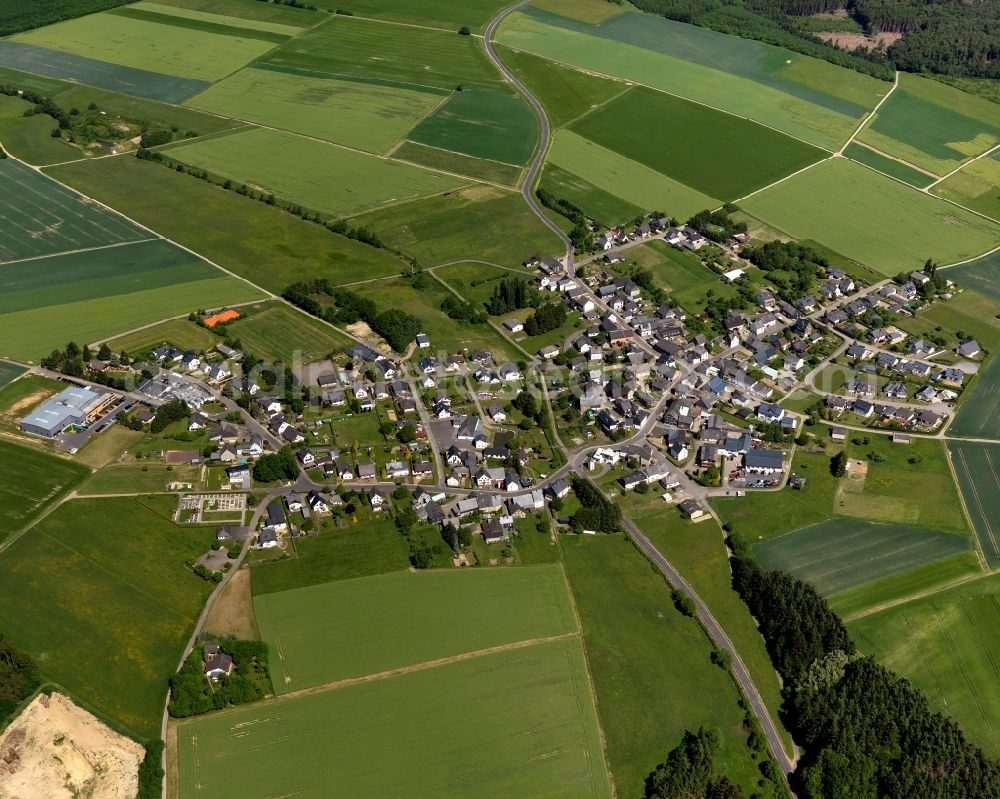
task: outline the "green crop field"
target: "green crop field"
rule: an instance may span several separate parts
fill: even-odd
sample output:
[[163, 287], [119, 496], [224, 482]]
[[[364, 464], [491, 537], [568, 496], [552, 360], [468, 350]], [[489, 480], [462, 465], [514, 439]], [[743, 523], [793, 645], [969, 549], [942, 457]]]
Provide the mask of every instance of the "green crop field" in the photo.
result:
[[103, 339], [151, 322], [205, 308], [263, 298], [261, 292], [240, 280], [224, 274], [201, 259], [161, 239], [122, 246], [11, 263], [4, 266], [5, 291], [0, 298], [0, 325], [11, 331], [0, 344], [6, 356], [24, 359], [37, 359], [72, 340], [88, 342]]
[[467, 156], [451, 151], [427, 146], [410, 141], [405, 141], [391, 153], [392, 159], [466, 176], [479, 180], [515, 187], [523, 169], [513, 165]]
[[718, 207], [720, 201], [647, 166], [568, 130], [557, 132], [549, 153], [549, 162], [605, 192], [646, 211], [663, 210], [680, 218], [686, 218], [703, 209]]
[[419, 259], [424, 267], [465, 259], [473, 252], [478, 259], [512, 267], [519, 266], [532, 255], [562, 253], [564, 248], [560, 240], [529, 211], [520, 195], [482, 186], [355, 217], [353, 223], [374, 231], [390, 245]]
[[226, 76], [273, 48], [275, 42], [254, 38], [255, 32], [247, 31], [234, 35], [157, 22], [113, 12], [103, 12], [66, 21], [17, 35], [12, 41], [132, 68], [151, 71], [182, 78], [213, 81]]
[[101, 89], [164, 102], [178, 103], [207, 87], [209, 83], [204, 80], [166, 75], [145, 69], [139, 69], [18, 41], [7, 39], [0, 42], [0, 67], [21, 70], [45, 77], [77, 82]]
[[0, 622], [6, 638], [35, 657], [44, 677], [60, 684], [143, 739], [158, 735], [167, 685], [211, 586], [184, 566], [185, 559], [203, 554], [214, 540], [213, 532], [204, 528], [180, 528], [171, 523], [169, 515], [176, 501], [175, 497], [75, 500], [59, 507], [0, 556], [0, 587], [5, 595]]
[[197, 141], [169, 148], [169, 156], [226, 178], [257, 186], [284, 199], [320, 212], [338, 216], [351, 214], [447, 191], [461, 185], [463, 180], [399, 163], [392, 162], [295, 135], [268, 129], [251, 129], [222, 137]]
[[839, 518], [800, 529], [759, 544], [753, 550], [763, 565], [770, 569], [785, 571], [807, 581], [825, 596], [868, 584], [878, 579], [941, 561], [971, 550], [972, 544], [968, 537], [905, 525], [881, 524], [860, 520]]
[[538, 124], [534, 112], [523, 98], [505, 92], [470, 89], [452, 95], [448, 101], [414, 128], [408, 138], [418, 143], [456, 152], [473, 157], [487, 159], [515, 165], [525, 164], [530, 158], [538, 142]]
[[943, 274], [963, 287], [971, 289], [995, 302], [1000, 303], [1000, 252], [988, 254], [963, 264], [948, 268]]
[[290, 24], [272, 19], [264, 19], [239, 13], [231, 15], [230, 11], [242, 12], [246, 4], [236, 3], [226, 3], [213, 8], [178, 5], [170, 2], [155, 2], [151, 0], [144, 0], [123, 8], [116, 9], [113, 13], [129, 15], [139, 11], [152, 15], [171, 17], [174, 20], [165, 20], [164, 24], [178, 23], [184, 20], [207, 23], [212, 25], [278, 34], [285, 38], [297, 35], [308, 22], [301, 20], [301, 24]]
[[338, 689], [258, 703], [184, 723], [179, 727], [180, 799], [195, 799], [209, 793], [222, 799], [234, 799], [249, 794], [273, 796], [291, 794], [308, 799], [331, 796], [406, 796], [415, 799], [520, 797], [530, 799], [608, 799], [610, 793], [594, 708], [588, 689], [586, 664], [579, 641], [571, 639], [488, 655]]
[[948, 446], [964, 501], [979, 540], [980, 547], [988, 565], [995, 570], [1000, 563], [1000, 495], [1000, 445], [949, 441]]
[[150, 238], [150, 234], [138, 228], [121, 217], [87, 202], [74, 192], [11, 159], [0, 160], [0, 176], [3, 180], [3, 188], [0, 192], [0, 216], [6, 221], [0, 233], [0, 262], [37, 257], [62, 252]]
[[188, 101], [187, 105], [227, 116], [263, 124], [372, 152], [382, 153], [406, 135], [416, 121], [432, 111], [447, 98], [443, 90], [418, 88], [407, 89], [297, 73], [292, 70], [249, 68], [238, 72]]
[[899, 88], [893, 93], [858, 138], [890, 155], [895, 156], [939, 175], [947, 174], [967, 159], [985, 152], [1000, 142], [1000, 109], [993, 103], [931, 79], [901, 72]]
[[627, 90], [628, 86], [623, 82], [601, 78], [577, 69], [573, 69], [529, 53], [498, 45], [497, 53], [505, 65], [520, 78], [542, 104], [553, 128], [558, 129], [603, 103]]
[[[569, 200], [584, 210], [587, 216], [606, 226], [614, 226], [633, 219], [651, 206], [638, 206], [622, 199], [584, 179], [558, 166], [550, 159], [542, 174], [540, 187], [561, 199]], [[664, 177], [649, 171], [643, 176], [662, 183]], [[594, 154], [604, 149], [590, 143], [585, 143], [586, 149]], [[629, 189], [620, 180], [616, 182], [615, 190], [623, 193]], [[687, 191], [686, 187], [671, 182], [675, 200], [678, 188]], [[608, 164], [616, 154], [604, 150], [601, 154], [611, 157], [604, 164]], [[640, 165], [623, 161], [621, 165], [643, 169]], [[559, 132], [556, 141], [563, 140], [565, 133]], [[643, 190], [644, 195], [649, 193]]]
[[691, 99], [773, 127], [831, 151], [848, 138], [855, 126], [889, 89], [890, 84], [790, 51], [639, 13], [619, 14], [596, 27], [533, 8], [510, 16], [500, 28], [498, 42], [615, 78], [634, 81]]
[[1000, 424], [997, 413], [1000, 402], [997, 388], [1000, 381], [1000, 359], [994, 355], [990, 361], [981, 371], [970, 395], [965, 398], [954, 420], [948, 429], [950, 435], [962, 437], [1000, 439]]
[[263, 60], [272, 65], [308, 70], [314, 73], [360, 78], [390, 85], [420, 85], [452, 90], [461, 85], [465, 88], [499, 88], [503, 83], [486, 57], [481, 40], [475, 37], [460, 36], [450, 31], [441, 31], [394, 25], [343, 16], [337, 16], [276, 49]]
[[294, 544], [296, 557], [253, 565], [252, 588], [255, 595], [270, 594], [334, 581], [404, 570], [409, 566], [407, 543], [390, 519], [376, 519], [324, 532], [320, 535], [298, 538]]
[[212, 331], [185, 318], [171, 320], [110, 340], [108, 344], [112, 351], [118, 353], [123, 352], [143, 355], [167, 342], [181, 350], [193, 349], [197, 351], [208, 351], [221, 341], [220, 337]]
[[238, 20], [255, 20], [274, 23], [295, 28], [307, 27], [317, 22], [318, 16], [315, 12], [303, 8], [238, 0], [158, 0], [158, 5], [174, 7], [176, 14], [185, 9], [227, 16], [231, 19], [228, 24], [239, 25]]
[[8, 384], [25, 372], [25, 367], [12, 363], [4, 361], [0, 361], [0, 388]]
[[[759, 124], [645, 87], [635, 87], [570, 125], [574, 132], [611, 150], [647, 166], [709, 196], [734, 200], [819, 160], [825, 155], [822, 150], [790, 138]], [[650, 130], [669, 132], [653, 145], [649, 138]], [[564, 168], [574, 168], [569, 164], [563, 163]]]
[[228, 329], [242, 342], [244, 347], [259, 357], [272, 362], [290, 364], [311, 362], [333, 353], [342, 351], [352, 343], [348, 337], [340, 334], [334, 329], [302, 312], [282, 303], [274, 303], [259, 308], [241, 309], [249, 315], [228, 325]]
[[746, 745], [738, 694], [728, 676], [720, 670], [706, 667], [712, 646], [696, 622], [681, 615], [672, 603], [668, 586], [648, 565], [634, 545], [620, 536], [563, 537], [562, 544], [567, 574], [581, 619], [585, 647], [597, 697], [598, 711], [607, 742], [609, 763], [619, 796], [642, 796], [643, 779], [663, 760], [665, 752], [677, 745], [685, 729], [692, 730], [702, 725], [716, 729], [720, 733], [719, 769], [747, 790], [754, 790], [758, 774]]
[[870, 167], [897, 179], [919, 188], [927, 186], [934, 181], [933, 177], [909, 165], [888, 157], [862, 145], [853, 142], [846, 147], [843, 155], [857, 162]]
[[934, 187], [933, 193], [944, 198], [952, 200], [995, 219], [1000, 219], [1000, 161], [988, 156], [971, 161], [962, 169]]
[[401, 571], [254, 596], [254, 610], [261, 634], [276, 655], [272, 664], [275, 692], [282, 694], [345, 679], [374, 674], [530, 639], [546, 638], [574, 632], [576, 627], [561, 566], [551, 565], [513, 569]]
[[1000, 755], [1000, 677], [996, 655], [1000, 642], [1000, 584], [994, 575], [855, 620], [849, 624], [849, 630], [861, 649], [889, 668], [904, 675], [927, 694], [933, 708], [956, 719], [972, 741], [991, 756]]
[[[397, 274], [406, 268], [406, 264], [391, 254], [332, 233], [282, 211], [148, 161], [131, 158], [118, 158], [53, 168], [53, 176], [113, 206], [226, 268], [277, 294], [294, 281], [325, 277], [335, 284]], [[191, 214], [191, 208], [200, 208], [200, 214]], [[214, 220], [214, 224], [204, 225], [205, 218]]]
[[[457, 2], [450, 0], [411, 0], [404, 5], [392, 0], [352, 0], [350, 10], [359, 16], [381, 20], [457, 30], [460, 25], [467, 25], [474, 31], [480, 31], [489, 19], [506, 4], [503, 0], [464, 0]], [[320, 7], [331, 9], [339, 7], [336, 0], [317, 0]]]
[[822, 163], [741, 203], [742, 207], [754, 216], [796, 238], [811, 238], [885, 275], [918, 268], [929, 258], [945, 263], [975, 256], [1000, 245], [1000, 225], [890, 180], [846, 159], [836, 158]]
[[[0, 541], [28, 524], [44, 506], [73, 489], [89, 474], [89, 470], [78, 464], [43, 452], [33, 448], [22, 447], [0, 438]], [[9, 376], [8, 365], [4, 363], [5, 371]]]

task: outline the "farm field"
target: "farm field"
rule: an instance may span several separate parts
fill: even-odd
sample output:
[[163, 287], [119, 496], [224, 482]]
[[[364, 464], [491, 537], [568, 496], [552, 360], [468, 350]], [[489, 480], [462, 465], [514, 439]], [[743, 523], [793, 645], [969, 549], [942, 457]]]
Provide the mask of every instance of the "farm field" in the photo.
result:
[[1000, 529], [997, 525], [1000, 515], [1000, 445], [949, 441], [948, 446], [963, 498], [977, 535], [982, 552], [989, 567], [994, 569], [1000, 566]]
[[459, 153], [427, 146], [410, 141], [404, 141], [390, 154], [393, 159], [473, 178], [479, 180], [515, 187], [523, 169], [513, 165], [463, 155]]
[[257, 38], [261, 34], [249, 30], [233, 29], [234, 35], [213, 30], [199, 30], [183, 24], [174, 24], [173, 18], [162, 14], [158, 21], [112, 11], [81, 17], [17, 35], [11, 41], [135, 69], [145, 70], [176, 77], [204, 81], [213, 81], [230, 74], [275, 47], [274, 37]]
[[185, 318], [170, 320], [145, 329], [109, 340], [108, 344], [114, 353], [124, 352], [135, 354], [143, 354], [165, 343], [169, 343], [182, 351], [190, 349], [205, 351], [212, 349], [221, 339], [211, 331]]
[[959, 171], [934, 187], [932, 191], [937, 195], [961, 204], [995, 219], [1000, 218], [1000, 162], [992, 157], [983, 157], [970, 162]]
[[[283, 694], [346, 679], [383, 672], [525, 640], [547, 638], [574, 632], [576, 627], [562, 569], [557, 564], [512, 569], [400, 571], [254, 596], [254, 610], [262, 636], [275, 654], [272, 670], [275, 693]], [[505, 608], [502, 614], [495, 613], [498, 604]]]
[[0, 428], [7, 432], [19, 433], [19, 420], [29, 411], [46, 399], [62, 390], [64, 384], [60, 381], [36, 374], [27, 374], [14, 381], [5, 383], [0, 389]]
[[[562, 130], [556, 134], [548, 156], [549, 163], [611, 195], [647, 211], [655, 209], [663, 210], [680, 218], [686, 218], [703, 209], [717, 207], [721, 201], [679, 182], [651, 167], [622, 155], [569, 130]], [[579, 199], [587, 200], [588, 193], [584, 192]], [[589, 206], [583, 205], [584, 211], [589, 211]]]
[[420, 122], [410, 133], [408, 138], [418, 143], [460, 153], [468, 156], [492, 160], [515, 165], [526, 164], [538, 144], [538, 123], [533, 111], [522, 97], [499, 91], [471, 89], [455, 93], [440, 107]]
[[289, 70], [246, 68], [212, 86], [187, 102], [188, 106], [235, 118], [263, 124], [376, 153], [383, 153], [405, 136], [415, 123], [447, 99], [447, 94], [442, 90], [415, 87], [408, 89], [312, 75]]
[[[568, 200], [583, 209], [587, 215], [605, 226], [612, 226], [640, 215], [647, 206], [641, 206], [627, 201], [556, 165], [550, 158], [542, 173], [540, 187], [561, 199]], [[630, 193], [635, 184], [618, 181], [615, 189], [620, 193]], [[663, 177], [650, 171], [645, 177], [654, 179], [662, 184]], [[589, 144], [588, 149], [595, 153], [600, 149], [597, 145]], [[671, 189], [682, 189], [682, 194], [688, 190], [684, 187], [674, 184]], [[560, 131], [555, 141], [561, 141], [564, 133]], [[647, 192], [641, 191], [644, 200]], [[554, 146], [550, 152], [554, 152]]]
[[434, 87], [451, 91], [458, 85], [468, 88], [499, 88], [503, 85], [500, 76], [487, 59], [480, 40], [476, 37], [459, 36], [453, 31], [440, 31], [396, 25], [338, 15], [269, 53], [262, 61], [270, 65], [306, 70], [311, 73], [352, 78], [362, 77], [377, 84], [410, 86], [417, 85]]
[[0, 94], [0, 138], [6, 152], [28, 163], [36, 165], [79, 158], [80, 151], [61, 139], [51, 138], [52, 119], [46, 115], [23, 116], [35, 106], [20, 98]]
[[933, 708], [956, 719], [973, 742], [991, 756], [1000, 755], [1000, 728], [996, 725], [1000, 706], [1000, 692], [995, 654], [1000, 643], [999, 583], [995, 574], [849, 622], [848, 628], [860, 649], [891, 669], [904, 675], [925, 692]]
[[76, 499], [59, 507], [0, 556], [3, 566], [0, 584], [6, 598], [0, 617], [6, 638], [38, 660], [44, 678], [58, 683], [143, 739], [158, 734], [167, 681], [212, 585], [186, 569], [183, 562], [204, 552], [215, 538], [210, 530], [176, 527], [168, 520], [175, 498]]
[[4, 265], [5, 291], [0, 300], [0, 324], [13, 332], [3, 338], [4, 355], [21, 359], [37, 359], [72, 340], [92, 342], [164, 318], [187, 313], [199, 307], [206, 308], [261, 298], [261, 293], [244, 282], [224, 274], [207, 263], [161, 239], [108, 249], [68, 254]]
[[180, 799], [195, 799], [207, 791], [224, 799], [250, 794], [273, 795], [291, 792], [306, 799], [329, 796], [332, 789], [346, 796], [405, 795], [415, 799], [518, 796], [527, 799], [608, 799], [610, 792], [581, 644], [574, 638], [449, 663], [445, 665], [304, 696], [283, 697], [182, 723], [177, 730], [180, 765]]
[[[627, 90], [629, 86], [623, 82], [599, 77], [529, 53], [500, 45], [496, 47], [497, 53], [503, 62], [529, 89], [542, 104], [553, 129], [558, 129]], [[601, 1], [600, 6], [610, 7]]]
[[0, 540], [6, 539], [10, 534], [22, 528], [46, 506], [75, 487], [89, 474], [89, 470], [80, 465], [35, 449], [20, 446], [0, 438]]
[[650, 570], [643, 556], [622, 536], [576, 537], [563, 536], [561, 542], [568, 576], [582, 623], [584, 643], [597, 697], [598, 711], [607, 742], [609, 764], [619, 796], [641, 796], [644, 778], [663, 760], [664, 754], [679, 743], [683, 731], [704, 725], [720, 732], [720, 748], [717, 758], [719, 769], [747, 790], [754, 789], [758, 774], [746, 745], [738, 694], [730, 678], [720, 670], [706, 667], [712, 646], [695, 621], [682, 615], [673, 605], [668, 587], [660, 576]]
[[530, 7], [506, 19], [497, 35], [500, 43], [616, 78], [635, 81], [768, 125], [818, 146], [832, 150], [849, 137], [854, 127], [890, 88], [888, 83], [777, 47], [729, 36], [650, 15], [623, 12], [596, 27]]
[[410, 566], [406, 542], [390, 520], [377, 519], [297, 539], [294, 544], [296, 557], [254, 565], [252, 572], [252, 588], [254, 595], [272, 594], [334, 581], [404, 570]]
[[269, 4], [250, 3], [243, 0], [157, 0], [159, 6], [170, 6], [175, 9], [174, 13], [180, 13], [184, 9], [223, 15], [230, 17], [229, 24], [238, 25], [237, 19], [270, 22], [297, 28], [307, 27], [316, 22], [318, 17], [316, 13], [303, 8]]
[[853, 142], [846, 147], [843, 155], [861, 164], [872, 168], [897, 179], [919, 188], [927, 186], [934, 181], [933, 177], [909, 165], [893, 159], [862, 145]]
[[947, 174], [969, 158], [982, 154], [1000, 142], [1000, 109], [992, 102], [931, 79], [903, 72], [899, 75], [900, 85], [861, 133], [859, 139], [890, 155], [941, 175]]
[[[407, 265], [388, 253], [343, 237], [287, 213], [156, 164], [132, 158], [120, 158], [60, 167], [51, 170], [51, 175], [115, 207], [239, 275], [277, 294], [294, 281], [325, 277], [335, 284], [400, 273]], [[190, 214], [191, 207], [200, 208], [201, 214]], [[215, 224], [205, 225], [204, 218], [214, 219]], [[240, 230], [240, 236], [231, 235], [232, 230]]]
[[374, 231], [390, 245], [419, 259], [424, 267], [467, 259], [472, 252], [481, 260], [517, 268], [533, 254], [562, 253], [564, 245], [526, 207], [520, 195], [484, 185], [359, 216], [353, 219], [353, 223]]
[[460, 179], [389, 161], [291, 134], [267, 129], [252, 129], [225, 136], [172, 147], [167, 151], [170, 157], [242, 183], [252, 184], [294, 203], [334, 216], [343, 216], [447, 191], [463, 184]]
[[360, 285], [352, 288], [359, 294], [373, 300], [380, 311], [390, 308], [403, 308], [421, 320], [423, 331], [429, 336], [432, 349], [456, 352], [466, 349], [483, 349], [494, 352], [499, 358], [515, 362], [520, 359], [519, 354], [490, 325], [476, 325], [451, 319], [441, 309], [441, 303], [449, 294], [446, 288], [433, 279], [423, 289], [415, 289], [405, 278]]
[[245, 313], [245, 317], [229, 324], [227, 329], [240, 340], [245, 348], [264, 360], [276, 363], [307, 363], [323, 357], [332, 352], [339, 352], [354, 343], [348, 337], [339, 333], [331, 327], [283, 303], [275, 303], [241, 309]]
[[208, 86], [208, 81], [162, 74], [157, 72], [125, 66], [9, 39], [0, 41], [0, 67], [22, 70], [49, 78], [78, 81], [92, 87], [164, 102], [179, 103]]
[[487, 301], [500, 281], [505, 278], [515, 279], [520, 276], [506, 269], [476, 262], [466, 262], [435, 268], [433, 274], [468, 300], [478, 305]]
[[75, 193], [12, 159], [0, 162], [0, 175], [5, 189], [0, 193], [0, 216], [6, 221], [0, 236], [0, 262], [32, 258], [68, 251], [149, 239], [150, 235], [119, 216], [88, 202]]
[[8, 384], [25, 372], [25, 367], [21, 366], [17, 364], [4, 361], [0, 361], [0, 388]]
[[[635, 87], [576, 121], [569, 127], [573, 132], [709, 196], [733, 200], [820, 160], [824, 155], [822, 150], [792, 139], [764, 126], [676, 97], [643, 87]], [[667, 134], [654, 146], [650, 146], [649, 130], [660, 130]], [[560, 163], [565, 168], [573, 170], [573, 163]], [[746, 152], [754, 152], [754, 159], [745, 158]]]
[[820, 164], [741, 203], [744, 210], [796, 238], [811, 238], [885, 275], [918, 268], [929, 258], [945, 263], [974, 256], [1000, 245], [1000, 225], [901, 185], [847, 160], [837, 158]]
[[950, 436], [995, 439], [1000, 440], [1000, 423], [997, 416], [999, 400], [996, 386], [1000, 380], [1000, 359], [994, 355], [987, 365], [981, 370], [971, 394], [964, 399], [954, 420], [947, 430]]
[[[190, 24], [193, 29], [234, 28], [247, 31], [276, 34], [278, 41], [298, 34], [306, 22], [295, 15], [296, 24], [290, 25], [276, 19], [264, 19], [259, 16], [243, 14], [243, 3], [197, 3], [180, 5], [169, 2], [156, 2], [152, 0], [142, 0], [141, 2], [114, 9], [109, 13], [181, 26]], [[193, 23], [203, 23], [199, 27]]]
[[785, 571], [808, 582], [826, 597], [932, 563], [943, 561], [971, 550], [972, 544], [968, 537], [900, 524], [882, 524], [852, 519], [839, 518], [802, 528], [756, 545], [753, 550], [761, 563], [769, 569]]
[[[504, 6], [503, 0], [465, 0], [457, 5], [446, 0], [414, 0], [402, 6], [393, 0], [360, 0], [351, 4], [351, 9], [357, 16], [438, 28], [455, 29], [461, 25], [467, 25], [474, 31], [481, 31], [492, 16]], [[318, 5], [324, 8], [335, 8], [334, 0], [319, 0]]]
[[971, 289], [995, 302], [1000, 302], [1000, 256], [1000, 252], [993, 252], [968, 262], [948, 268], [943, 274], [963, 287]]

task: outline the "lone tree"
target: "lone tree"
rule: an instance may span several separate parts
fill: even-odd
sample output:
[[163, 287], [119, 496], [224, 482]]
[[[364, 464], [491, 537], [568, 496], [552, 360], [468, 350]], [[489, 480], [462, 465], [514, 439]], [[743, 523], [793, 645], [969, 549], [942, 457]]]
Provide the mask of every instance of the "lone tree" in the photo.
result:
[[469, 27], [464, 25], [459, 28], [458, 32], [460, 35], [467, 36], [471, 35], [471, 31]]
[[832, 457], [830, 465], [831, 474], [835, 477], [839, 478], [845, 476], [846, 472], [846, 455], [844, 452], [840, 452]]

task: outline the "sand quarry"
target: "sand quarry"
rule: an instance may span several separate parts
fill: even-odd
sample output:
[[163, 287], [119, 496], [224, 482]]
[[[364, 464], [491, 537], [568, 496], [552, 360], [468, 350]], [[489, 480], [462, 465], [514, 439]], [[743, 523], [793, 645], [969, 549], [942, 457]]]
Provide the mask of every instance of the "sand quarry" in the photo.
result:
[[117, 733], [64, 696], [54, 694], [38, 696], [0, 736], [0, 799], [133, 799], [136, 793], [138, 769], [145, 753], [141, 745]]

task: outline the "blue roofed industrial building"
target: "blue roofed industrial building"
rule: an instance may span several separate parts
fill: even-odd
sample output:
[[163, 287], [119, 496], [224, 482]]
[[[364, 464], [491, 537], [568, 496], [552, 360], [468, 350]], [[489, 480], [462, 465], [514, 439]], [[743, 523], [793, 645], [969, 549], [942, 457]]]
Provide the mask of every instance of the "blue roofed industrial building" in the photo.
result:
[[51, 438], [55, 436], [70, 425], [83, 423], [98, 409], [116, 396], [109, 393], [99, 393], [86, 387], [71, 386], [45, 402], [20, 421], [21, 431]]

